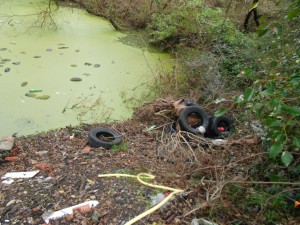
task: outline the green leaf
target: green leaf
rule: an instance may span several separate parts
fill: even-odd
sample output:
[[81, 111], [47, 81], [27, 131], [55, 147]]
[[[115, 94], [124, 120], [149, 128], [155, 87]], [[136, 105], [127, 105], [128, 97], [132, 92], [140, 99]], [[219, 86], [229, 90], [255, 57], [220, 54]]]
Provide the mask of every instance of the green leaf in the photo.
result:
[[293, 145], [299, 148], [300, 148], [300, 139], [299, 138], [294, 136], [292, 141]]
[[277, 143], [277, 142], [273, 144], [270, 149], [269, 152], [270, 157], [274, 158], [282, 151], [283, 147], [284, 146], [280, 143]]
[[244, 97], [246, 101], [251, 101], [253, 97], [255, 90], [254, 88], [247, 88], [244, 93]]
[[261, 30], [258, 32], [258, 37], [262, 37], [268, 32], [268, 28], [265, 28]]
[[290, 126], [294, 126], [298, 123], [296, 121], [292, 120], [290, 121], [288, 121], [287, 125]]
[[217, 117], [223, 116], [227, 111], [227, 109], [223, 108], [220, 109], [214, 113], [214, 116]]
[[240, 96], [235, 96], [234, 99], [235, 103], [239, 104], [243, 102], [244, 98], [243, 100], [243, 95], [238, 95]]
[[275, 68], [278, 64], [278, 62], [277, 61], [273, 61], [270, 63], [270, 67]]
[[280, 35], [278, 36], [282, 35], [282, 32], [283, 28], [281, 23], [277, 23], [276, 25], [277, 31], [277, 35]]
[[294, 9], [288, 12], [288, 19], [290, 19], [290, 20], [297, 16], [300, 12], [300, 9], [299, 8], [295, 8], [297, 9]]
[[296, 51], [297, 54], [300, 58], [300, 49], [299, 47]]
[[288, 167], [293, 160], [293, 155], [290, 153], [286, 151], [284, 151], [281, 156], [281, 160], [283, 164], [287, 167]]
[[244, 74], [247, 78], [248, 77], [252, 75], [253, 75], [254, 71], [253, 73], [253, 69], [249, 68], [245, 68], [244, 70]]
[[267, 118], [266, 121], [266, 125], [270, 127], [281, 127], [282, 125], [282, 124], [281, 120], [280, 120], [273, 118]]
[[282, 108], [284, 109], [284, 110], [294, 116], [299, 116], [300, 114], [300, 107], [295, 106], [291, 106], [291, 107], [286, 106]]

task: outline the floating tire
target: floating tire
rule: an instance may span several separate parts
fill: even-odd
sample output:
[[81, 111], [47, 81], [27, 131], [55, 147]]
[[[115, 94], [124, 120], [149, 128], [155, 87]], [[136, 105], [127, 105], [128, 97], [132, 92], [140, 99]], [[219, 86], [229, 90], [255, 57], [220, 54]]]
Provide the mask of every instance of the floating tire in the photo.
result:
[[210, 116], [208, 129], [206, 135], [208, 137], [219, 137], [224, 136], [228, 137], [229, 136], [233, 133], [234, 129], [234, 124], [232, 120], [230, 118], [226, 116], [222, 116], [218, 117], [212, 116], [214, 117], [211, 117]]
[[91, 130], [90, 131], [88, 135], [88, 142], [91, 147], [96, 147], [94, 148], [102, 147], [106, 149], [108, 149], [112, 148], [113, 145], [117, 145], [121, 143], [122, 139], [120, 134], [113, 130], [106, 128], [99, 127]]
[[[178, 120], [180, 127], [183, 131], [186, 131], [195, 134], [201, 134], [200, 130], [198, 128], [201, 126], [205, 128], [205, 130], [207, 129], [209, 122], [209, 118], [207, 114], [201, 107], [192, 105], [194, 106], [189, 106], [182, 110], [179, 116]], [[191, 119], [195, 120], [194, 121], [192, 124]]]

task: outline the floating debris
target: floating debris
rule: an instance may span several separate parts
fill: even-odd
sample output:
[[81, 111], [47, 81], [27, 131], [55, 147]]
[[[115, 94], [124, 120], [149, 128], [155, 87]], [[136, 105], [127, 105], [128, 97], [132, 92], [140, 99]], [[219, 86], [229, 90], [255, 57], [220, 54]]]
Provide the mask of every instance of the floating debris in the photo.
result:
[[16, 65], [20, 65], [22, 63], [18, 62], [14, 62], [11, 64]]
[[100, 66], [100, 64], [94, 64], [95, 69], [96, 68], [99, 68]]
[[57, 45], [61, 46], [66, 45], [64, 43], [60, 43]]
[[23, 87], [27, 85], [28, 83], [29, 82], [25, 81], [21, 83], [22, 88]]
[[69, 66], [73, 67], [77, 67], [77, 65], [76, 64], [72, 64]]
[[12, 60], [10, 59], [6, 58], [1, 60], [3, 62], [8, 62]]
[[27, 52], [24, 51], [20, 52], [20, 54], [27, 54], [25, 53]]
[[75, 51], [75, 52], [79, 52], [81, 50], [78, 49], [76, 50]]
[[83, 73], [84, 76], [90, 76], [92, 74], [87, 73]]
[[35, 56], [32, 58], [41, 58], [41, 56]]
[[25, 96], [35, 98], [36, 96], [36, 94], [30, 93], [25, 93]]
[[16, 42], [9, 42], [12, 44], [16, 44]]
[[8, 67], [6, 68], [5, 68], [4, 72], [9, 72], [10, 70], [10, 68]]
[[93, 64], [91, 63], [85, 62], [84, 65], [87, 66], [91, 66]]
[[38, 92], [42, 92], [42, 90], [40, 89], [30, 89], [29, 92], [32, 93]]
[[36, 99], [42, 100], [46, 100], [50, 98], [50, 96], [48, 95], [44, 95], [40, 96], [37, 96]]
[[4, 51], [8, 49], [6, 48], [0, 48], [0, 51]]
[[51, 52], [53, 50], [51, 48], [47, 48], [46, 51]]
[[73, 81], [82, 81], [82, 79], [78, 77], [74, 77], [69, 80]]
[[58, 49], [68, 49], [70, 47], [63, 46], [62, 47], [58, 47]]

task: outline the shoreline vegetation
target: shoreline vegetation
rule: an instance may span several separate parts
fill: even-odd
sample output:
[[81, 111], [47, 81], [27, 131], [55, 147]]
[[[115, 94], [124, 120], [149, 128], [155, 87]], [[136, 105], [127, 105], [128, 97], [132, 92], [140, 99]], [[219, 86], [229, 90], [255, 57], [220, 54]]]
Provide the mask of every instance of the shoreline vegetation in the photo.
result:
[[[150, 207], [152, 198], [157, 193], [134, 182], [123, 178], [102, 180], [96, 178], [98, 174], [117, 173], [136, 174], [146, 172], [156, 175], [158, 183], [184, 190], [183, 194], [174, 198], [167, 207], [142, 220], [141, 224], [190, 224], [193, 218], [202, 218], [218, 224], [298, 224], [300, 213], [297, 203], [300, 199], [300, 120], [300, 59], [299, 24], [300, 4], [298, 0], [288, 1], [253, 1], [191, 0], [187, 1], [155, 0], [141, 1], [77, 0], [73, 1], [54, 1], [60, 5], [71, 5], [75, 2], [92, 14], [106, 18], [116, 30], [125, 31], [132, 29], [142, 33], [148, 43], [171, 54], [178, 62], [171, 72], [162, 74], [150, 86], [149, 92], [155, 93], [154, 100], [139, 106], [131, 119], [107, 124], [83, 124], [79, 127], [68, 127], [31, 136], [17, 138], [14, 149], [20, 160], [0, 164], [2, 173], [16, 171], [35, 169], [37, 164], [48, 164], [41, 171], [42, 179], [51, 177], [49, 185], [40, 186], [44, 181], [20, 181], [12, 187], [4, 187], [0, 200], [0, 215], [5, 218], [13, 214], [12, 222], [42, 224], [41, 216], [48, 210], [57, 210], [89, 200], [101, 199], [101, 205], [86, 213], [81, 213], [57, 220], [52, 224], [77, 224], [83, 221], [87, 224], [123, 224]], [[235, 120], [235, 132], [224, 145], [213, 145], [210, 139], [178, 131], [172, 134], [164, 128], [176, 120], [170, 108], [170, 102], [184, 98], [201, 105], [211, 115], [221, 115], [225, 113]], [[121, 133], [124, 141], [120, 146], [109, 150], [88, 147], [87, 140], [88, 131], [99, 126], [109, 127]], [[254, 19], [247, 14], [254, 8], [259, 15], [259, 27]], [[8, 208], [6, 203], [12, 200], [13, 195], [15, 202]], [[249, 23], [245, 32], [244, 27], [245, 19]], [[76, 129], [78, 134], [72, 136]]]

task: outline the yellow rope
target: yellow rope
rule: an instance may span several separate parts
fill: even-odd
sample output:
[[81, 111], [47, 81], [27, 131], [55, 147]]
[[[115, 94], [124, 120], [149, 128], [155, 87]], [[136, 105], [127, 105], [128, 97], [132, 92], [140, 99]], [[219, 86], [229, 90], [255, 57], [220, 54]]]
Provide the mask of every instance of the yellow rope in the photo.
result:
[[101, 178], [106, 177], [126, 177], [137, 178], [138, 181], [144, 185], [149, 187], [161, 189], [165, 190], [172, 191], [165, 199], [158, 204], [141, 214], [136, 217], [125, 224], [126, 225], [130, 225], [140, 220], [146, 216], [150, 214], [155, 211], [161, 207], [171, 199], [175, 194], [183, 192], [183, 190], [177, 189], [172, 188], [164, 186], [151, 184], [146, 182], [142, 180], [144, 178], [149, 179], [153, 179], [156, 177], [152, 175], [145, 173], [141, 173], [136, 176], [135, 175], [123, 174], [105, 174], [99, 175], [97, 176]]

